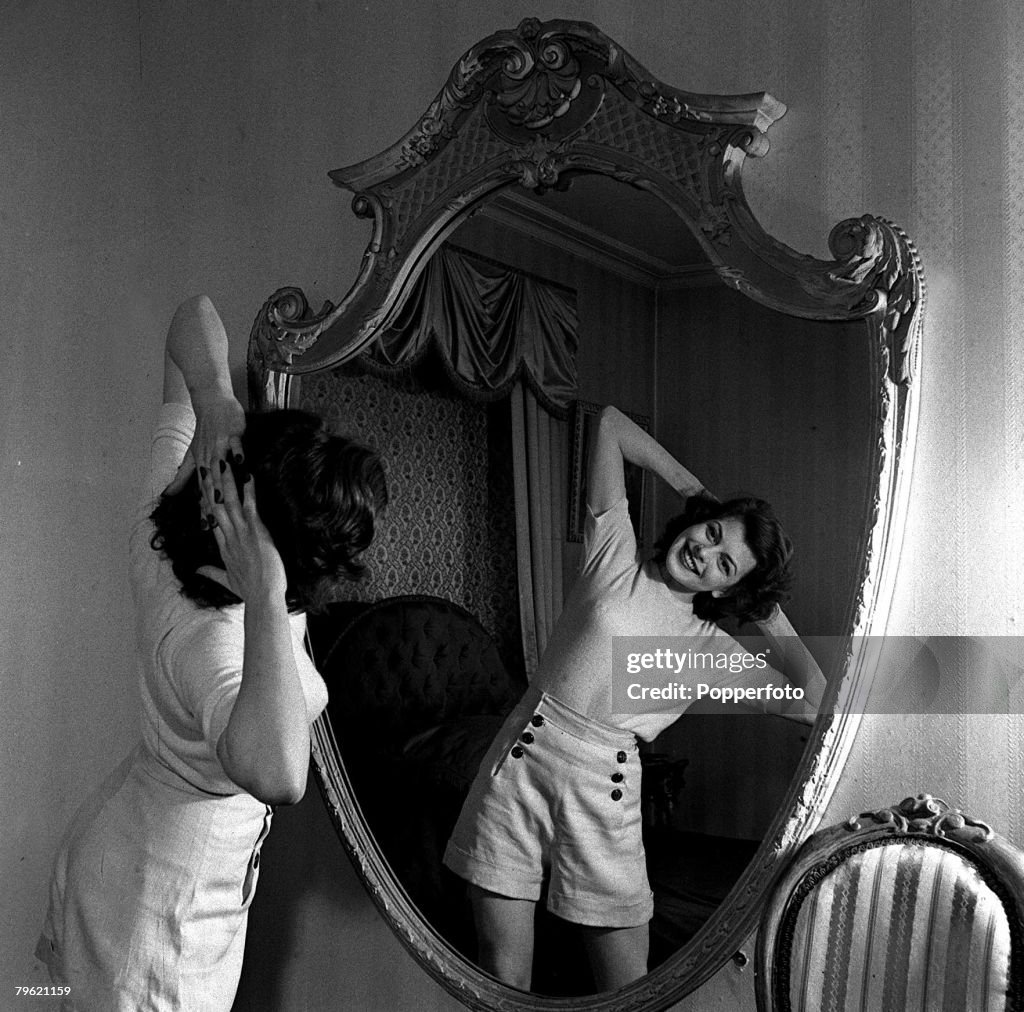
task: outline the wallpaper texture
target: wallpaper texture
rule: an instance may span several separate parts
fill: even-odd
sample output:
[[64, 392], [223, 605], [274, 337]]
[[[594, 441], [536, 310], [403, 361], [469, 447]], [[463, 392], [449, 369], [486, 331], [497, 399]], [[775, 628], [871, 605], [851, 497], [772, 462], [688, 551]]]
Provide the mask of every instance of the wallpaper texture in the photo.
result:
[[382, 454], [388, 478], [390, 502], [378, 534], [367, 553], [368, 577], [351, 587], [351, 600], [372, 601], [400, 594], [428, 593], [463, 605], [495, 637], [504, 662], [514, 670], [523, 670], [516, 566], [515, 519], [508, 401], [491, 404], [468, 401], [437, 388], [426, 389], [411, 375], [382, 378], [344, 368], [302, 380], [298, 406], [323, 415], [335, 431], [357, 438]]
[[[917, 636], [1016, 636], [1022, 633], [1024, 530], [1022, 375], [1022, 159], [1024, 18], [1017, 3], [942, 1], [933, 5], [897, 4], [889, 32], [878, 42], [858, 16], [875, 7], [829, 2], [822, 74], [823, 179], [827, 182], [827, 210], [837, 218], [861, 209], [896, 217], [915, 240], [923, 260], [929, 291], [920, 383], [921, 413], [910, 510], [889, 632]], [[989, 688], [968, 641], [942, 664], [930, 689], [937, 700], [930, 713], [867, 717], [826, 822], [920, 791], [928, 791], [985, 820], [1020, 845], [1024, 844], [1024, 763], [1020, 747], [1024, 726], [1020, 713], [985, 714]], [[911, 670], [883, 671], [884, 679], [904, 681], [920, 677]], [[884, 94], [894, 105], [885, 111], [876, 103]]]

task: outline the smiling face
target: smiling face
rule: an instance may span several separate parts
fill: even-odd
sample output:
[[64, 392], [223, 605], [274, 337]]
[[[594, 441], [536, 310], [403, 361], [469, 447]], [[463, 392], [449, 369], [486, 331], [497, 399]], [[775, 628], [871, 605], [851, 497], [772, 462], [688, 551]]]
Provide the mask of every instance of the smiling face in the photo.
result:
[[743, 520], [731, 516], [701, 522], [687, 528], [677, 536], [665, 556], [663, 568], [671, 582], [688, 593], [710, 592], [716, 597], [721, 596], [756, 568], [756, 558], [746, 541]]

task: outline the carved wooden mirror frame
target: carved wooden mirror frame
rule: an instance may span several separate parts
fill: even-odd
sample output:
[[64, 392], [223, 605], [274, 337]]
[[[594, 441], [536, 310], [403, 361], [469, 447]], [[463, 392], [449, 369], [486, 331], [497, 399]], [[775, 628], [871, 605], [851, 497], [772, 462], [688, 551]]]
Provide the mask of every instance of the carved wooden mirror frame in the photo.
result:
[[[281, 288], [266, 301], [254, 321], [249, 350], [250, 393], [255, 407], [286, 406], [292, 376], [334, 367], [362, 352], [388, 323], [430, 256], [485, 198], [514, 183], [543, 191], [582, 171], [609, 176], [655, 194], [689, 225], [722, 281], [767, 307], [800, 317], [826, 321], [862, 321], [872, 351], [877, 442], [871, 457], [876, 485], [850, 632], [855, 636], [884, 634], [904, 524], [916, 420], [915, 380], [925, 288], [918, 255], [905, 234], [891, 222], [869, 215], [837, 223], [829, 236], [830, 262], [800, 254], [764, 233], [744, 198], [740, 179], [744, 158], [767, 153], [766, 131], [786, 107], [766, 93], [732, 96], [696, 95], [662, 84], [596, 27], [581, 22], [529, 20], [484, 39], [459, 59], [442, 90], [410, 132], [375, 158], [329, 173], [336, 184], [354, 191], [353, 211], [373, 220], [373, 234], [356, 281], [342, 300], [313, 313], [300, 288]], [[419, 915], [383, 858], [362, 816], [325, 716], [314, 727], [313, 759], [334, 825], [380, 911], [409, 950], [439, 983], [473, 1009], [665, 1009], [709, 978], [738, 950], [755, 926], [769, 887], [796, 846], [814, 830], [840, 775], [860, 722], [857, 706], [874, 673], [864, 652], [850, 650], [843, 671], [832, 674], [829, 699], [836, 711], [819, 718], [786, 800], [756, 855], [727, 899], [691, 942], [641, 981], [611, 995], [556, 999], [520, 992], [500, 984], [453, 951]]]

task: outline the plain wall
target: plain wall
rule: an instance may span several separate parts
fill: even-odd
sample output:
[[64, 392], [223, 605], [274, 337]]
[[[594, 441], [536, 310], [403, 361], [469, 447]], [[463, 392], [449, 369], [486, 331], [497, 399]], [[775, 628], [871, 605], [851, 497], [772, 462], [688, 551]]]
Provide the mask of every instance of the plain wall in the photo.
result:
[[[0, 572], [0, 646], [3, 830], [0, 835], [2, 995], [40, 978], [31, 954], [44, 906], [47, 868], [75, 804], [134, 742], [137, 725], [125, 556], [128, 522], [160, 389], [161, 351], [166, 322], [181, 297], [205, 290], [222, 310], [240, 368], [251, 318], [275, 287], [299, 283], [313, 301], [340, 298], [354, 276], [368, 232], [324, 173], [374, 154], [414, 124], [464, 48], [525, 15], [579, 17], [597, 23], [661, 79], [696, 92], [770, 91], [790, 107], [771, 133], [771, 154], [744, 170], [750, 200], [768, 231], [801, 251], [825, 257], [827, 231], [840, 218], [869, 212], [893, 218], [917, 241], [927, 273], [929, 309], [920, 382], [921, 418], [911, 511], [890, 630], [913, 635], [1019, 634], [1024, 617], [1022, 417], [1024, 90], [1020, 85], [1024, 14], [1013, 0], [938, 0], [927, 5], [870, 0], [648, 2], [474, 3], [149, 2], [81, 5], [26, 0], [4, 4], [0, 51], [0, 167], [0, 303], [4, 310], [0, 348]], [[421, 972], [382, 923], [340, 852], [314, 790], [278, 820], [258, 901], [288, 897], [290, 932], [276, 948], [272, 990], [250, 992], [257, 1008], [449, 1009], [456, 1004]], [[1024, 845], [1024, 721], [953, 714], [866, 720], [827, 818], [831, 822], [923, 789], [944, 797]], [[752, 1009], [752, 970], [729, 965], [678, 1009]], [[947, 668], [948, 696], [962, 712], [978, 693], [969, 655]]]

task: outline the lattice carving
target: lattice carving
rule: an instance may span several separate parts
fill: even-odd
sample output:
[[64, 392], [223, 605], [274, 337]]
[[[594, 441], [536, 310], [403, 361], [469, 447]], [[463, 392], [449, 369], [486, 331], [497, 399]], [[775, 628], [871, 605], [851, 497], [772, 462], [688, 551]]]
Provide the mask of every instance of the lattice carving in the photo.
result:
[[[649, 117], [640, 109], [616, 91], [609, 91], [605, 101], [590, 123], [581, 131], [580, 140], [607, 148], [611, 157], [617, 152], [627, 153], [632, 160], [680, 185], [689, 197], [700, 192], [702, 176], [702, 162], [706, 157], [708, 131], [693, 133], [683, 130], [651, 130]], [[718, 137], [718, 131], [714, 131], [711, 136]]]
[[286, 372], [306, 372], [354, 357], [383, 329], [431, 252], [480, 200], [501, 187], [518, 184], [536, 189], [567, 185], [573, 172], [602, 172], [651, 191], [689, 222], [723, 281], [771, 307], [806, 317], [835, 320], [877, 316], [878, 339], [886, 342], [897, 382], [912, 380], [923, 295], [919, 258], [903, 232], [884, 219], [869, 217], [839, 224], [833, 234], [834, 261], [819, 261], [796, 253], [763, 233], [748, 208], [739, 181], [744, 157], [767, 152], [766, 130], [786, 109], [769, 95], [699, 96], [660, 83], [594, 26], [564, 21], [539, 22], [531, 18], [512, 31], [498, 32], [471, 49], [454, 67], [447, 83], [415, 127], [401, 141], [372, 160], [330, 173], [335, 182], [356, 192], [356, 213], [374, 216], [375, 230], [357, 281], [346, 297], [315, 315], [295, 318], [293, 293], [269, 299], [254, 324], [253, 337], [267, 366]]
[[418, 172], [404, 177], [392, 187], [385, 187], [381, 189], [391, 199], [395, 233], [399, 236], [447, 190], [457, 187], [470, 174], [492, 160], [507, 157], [509, 146], [492, 132], [485, 120], [480, 108], [471, 111], [462, 126], [461, 143], [446, 146]]

